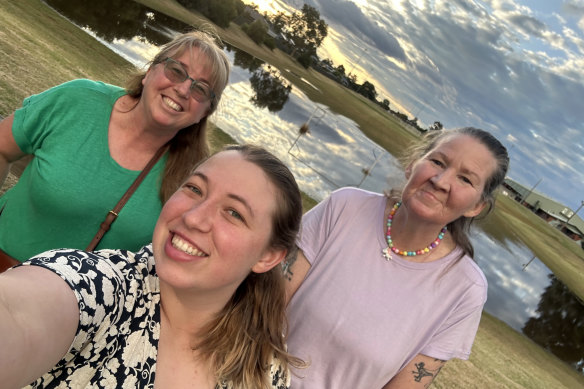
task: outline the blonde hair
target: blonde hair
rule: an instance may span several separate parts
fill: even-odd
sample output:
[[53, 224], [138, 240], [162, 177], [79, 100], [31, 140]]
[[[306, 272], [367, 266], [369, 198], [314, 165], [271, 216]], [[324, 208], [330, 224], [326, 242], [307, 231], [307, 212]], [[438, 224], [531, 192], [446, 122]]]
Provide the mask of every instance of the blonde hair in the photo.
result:
[[[235, 389], [260, 389], [272, 387], [269, 379], [270, 363], [275, 359], [280, 362], [281, 376], [287, 377], [289, 366], [300, 368], [305, 366], [303, 361], [289, 354], [286, 350], [287, 325], [284, 280], [281, 266], [277, 266], [264, 273], [250, 273], [238, 288], [226, 306], [201, 332], [203, 340], [196, 347], [203, 357], [210, 360], [219, 383], [225, 382]], [[226, 146], [225, 150], [238, 150], [245, 159], [261, 168], [269, 179], [277, 189], [277, 209], [272, 218], [272, 232], [268, 247], [286, 250], [288, 259], [296, 255], [295, 239], [300, 227], [302, 215], [302, 203], [299, 190], [293, 175], [283, 163], [264, 149], [249, 145]]]
[[[149, 62], [149, 69], [161, 63], [168, 57], [179, 56], [188, 50], [198, 49], [198, 59], [203, 61], [206, 69], [210, 71], [210, 83], [215, 94], [207, 115], [198, 122], [180, 130], [169, 143], [168, 155], [164, 170], [161, 176], [160, 198], [163, 203], [169, 198], [189, 175], [196, 164], [208, 157], [209, 153], [209, 147], [207, 138], [208, 126], [208, 118], [216, 109], [224, 90], [227, 85], [231, 68], [229, 59], [217, 42], [220, 42], [219, 38], [211, 33], [200, 31], [195, 31], [179, 35], [163, 46], [156, 56]], [[127, 94], [132, 97], [138, 99], [142, 96], [143, 88], [142, 82], [147, 72], [143, 71], [129, 80], [126, 86]]]

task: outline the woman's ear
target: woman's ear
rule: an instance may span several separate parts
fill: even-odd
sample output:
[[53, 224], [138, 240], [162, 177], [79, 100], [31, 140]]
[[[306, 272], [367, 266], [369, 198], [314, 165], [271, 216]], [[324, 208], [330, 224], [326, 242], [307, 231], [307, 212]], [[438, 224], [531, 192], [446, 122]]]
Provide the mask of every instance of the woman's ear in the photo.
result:
[[262, 273], [266, 272], [270, 270], [282, 262], [285, 258], [287, 254], [287, 250], [283, 249], [269, 249], [255, 265], [253, 266], [251, 270], [256, 273]]
[[481, 200], [473, 207], [464, 213], [463, 214], [464, 217], [471, 218], [478, 216], [480, 214], [487, 204], [487, 202], [483, 200]]
[[405, 170], [405, 175], [406, 179], [409, 179], [411, 175], [413, 164], [414, 163], [409, 163]]
[[146, 83], [146, 80], [149, 76], [151, 72], [152, 68], [152, 66], [150, 66], [147, 70], [144, 76], [143, 78], [142, 76], [142, 80], [141, 82], [144, 87]]

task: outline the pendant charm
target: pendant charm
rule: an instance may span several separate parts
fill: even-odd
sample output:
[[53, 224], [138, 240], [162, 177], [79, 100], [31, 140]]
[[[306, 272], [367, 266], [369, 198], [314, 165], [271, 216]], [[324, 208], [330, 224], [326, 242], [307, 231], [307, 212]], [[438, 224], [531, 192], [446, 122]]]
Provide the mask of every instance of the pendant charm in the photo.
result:
[[384, 257], [386, 260], [387, 261], [391, 260], [392, 258], [389, 247], [387, 247], [381, 251]]

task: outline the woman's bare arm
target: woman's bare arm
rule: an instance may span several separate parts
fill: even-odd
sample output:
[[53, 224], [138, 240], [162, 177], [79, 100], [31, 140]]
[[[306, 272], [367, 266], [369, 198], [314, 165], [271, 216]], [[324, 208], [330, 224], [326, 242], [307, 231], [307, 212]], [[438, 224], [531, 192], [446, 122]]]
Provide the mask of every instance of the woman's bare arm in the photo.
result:
[[446, 362], [446, 361], [430, 357], [419, 353], [418, 355], [395, 376], [394, 376], [390, 382], [383, 387], [383, 389], [421, 389], [429, 387]]
[[48, 371], [65, 355], [73, 341], [79, 321], [79, 310], [76, 298], [70, 287], [57, 275], [49, 270], [35, 266], [23, 266], [0, 273], [0, 381], [5, 388], [20, 388], [30, 383]]

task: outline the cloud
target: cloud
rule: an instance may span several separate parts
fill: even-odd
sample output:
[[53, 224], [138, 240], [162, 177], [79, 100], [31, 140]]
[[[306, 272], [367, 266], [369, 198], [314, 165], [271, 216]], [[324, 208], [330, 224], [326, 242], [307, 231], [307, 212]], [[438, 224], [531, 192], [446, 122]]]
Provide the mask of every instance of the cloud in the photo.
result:
[[547, 29], [546, 25], [542, 22], [535, 18], [529, 15], [522, 14], [517, 11], [513, 12], [510, 12], [504, 15], [504, 17], [511, 25], [515, 27], [517, 32], [521, 32], [528, 36], [533, 36], [539, 38], [544, 38], [544, 34]]
[[360, 62], [378, 91], [395, 105], [404, 107], [410, 117], [417, 116], [422, 124], [440, 121], [448, 128], [472, 125], [491, 131], [512, 148], [512, 176], [527, 185], [545, 177], [540, 187], [544, 193], [569, 205], [576, 203], [583, 190], [584, 174], [581, 170], [582, 163], [584, 110], [584, 40], [582, 32], [584, 25], [584, 1], [565, 1], [562, 6], [542, 3], [546, 10], [529, 8], [520, 1], [501, 0], [469, 1], [462, 0], [440, 1], [401, 2], [394, 8], [393, 3], [385, 0], [370, 0], [358, 6], [348, 1], [314, 0], [313, 4], [333, 29], [343, 32], [336, 45], [354, 62], [367, 47], [367, 61]]
[[328, 23], [340, 26], [354, 34], [369, 45], [373, 46], [378, 50], [388, 56], [396, 59], [402, 62], [406, 62], [406, 55], [398, 40], [390, 33], [373, 20], [366, 16], [356, 4], [350, 1], [326, 0], [320, 0], [313, 2], [317, 9], [323, 10], [321, 14], [325, 16], [325, 19]]

